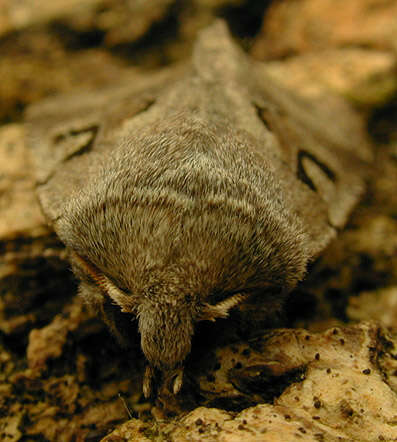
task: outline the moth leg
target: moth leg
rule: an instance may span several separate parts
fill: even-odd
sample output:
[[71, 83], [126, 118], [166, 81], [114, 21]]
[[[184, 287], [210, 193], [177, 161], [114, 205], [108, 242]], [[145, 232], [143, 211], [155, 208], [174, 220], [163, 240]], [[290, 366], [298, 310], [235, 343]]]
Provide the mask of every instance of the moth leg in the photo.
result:
[[181, 389], [183, 384], [184, 368], [183, 366], [177, 366], [179, 367], [169, 370], [164, 370], [162, 373], [162, 378], [161, 393], [164, 391], [169, 394], [170, 393], [174, 395], [178, 394]]
[[[164, 389], [166, 397], [170, 393], [174, 395], [178, 394], [182, 387], [183, 383], [184, 368], [185, 367], [181, 366], [174, 369], [161, 371], [162, 377], [159, 395], [163, 395]], [[145, 370], [143, 384], [143, 391], [145, 398], [149, 398], [152, 394], [154, 389], [155, 380], [157, 376], [158, 371], [152, 365], [147, 365]]]
[[[171, 372], [169, 375], [170, 380], [169, 385], [169, 389], [172, 393], [176, 395], [180, 391], [183, 384], [184, 367], [179, 367]], [[167, 380], [166, 381], [168, 384]]]
[[147, 365], [145, 369], [144, 377], [143, 382], [143, 393], [145, 398], [148, 399], [151, 395], [153, 391], [153, 386], [155, 375], [155, 369], [151, 365]]

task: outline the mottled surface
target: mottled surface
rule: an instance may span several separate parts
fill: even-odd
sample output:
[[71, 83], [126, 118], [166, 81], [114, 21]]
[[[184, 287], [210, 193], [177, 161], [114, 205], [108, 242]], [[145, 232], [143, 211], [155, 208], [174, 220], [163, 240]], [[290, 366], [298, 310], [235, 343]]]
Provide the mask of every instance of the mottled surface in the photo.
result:
[[8, 240], [12, 238], [24, 236], [33, 237], [37, 236], [47, 231], [46, 222], [41, 212], [35, 192], [34, 178], [30, 173], [30, 166], [26, 148], [24, 142], [24, 130], [22, 126], [16, 124], [0, 127], [0, 209], [1, 213], [0, 222], [0, 240]]
[[[209, 388], [217, 390], [217, 398], [225, 394], [231, 399], [233, 387], [226, 392], [230, 383], [235, 383], [234, 395], [248, 393], [253, 401], [264, 402], [255, 395], [272, 388], [283, 374], [297, 368], [301, 370], [300, 376], [271, 404], [263, 404], [247, 408], [239, 413], [226, 412], [219, 409], [200, 407], [171, 423], [159, 422], [155, 425], [135, 420], [131, 420], [106, 437], [103, 441], [151, 440], [153, 435], [177, 442], [186, 440], [197, 441], [205, 440], [214, 441], [293, 441], [301, 439], [310, 441], [395, 440], [397, 436], [395, 427], [397, 422], [396, 412], [397, 398], [393, 383], [383, 365], [385, 359], [391, 360], [395, 357], [396, 341], [373, 323], [364, 323], [350, 328], [334, 328], [319, 334], [311, 334], [303, 330], [277, 330], [254, 344], [259, 352], [252, 351], [252, 346], [237, 344], [233, 359], [227, 354], [230, 349], [217, 349], [220, 360], [219, 376]], [[234, 363], [242, 365], [240, 376], [234, 377], [226, 367], [234, 358]], [[201, 383], [201, 391], [207, 391], [208, 385]], [[394, 359], [394, 370], [397, 365]], [[265, 381], [268, 376], [269, 385]]]
[[130, 0], [126, 1], [112, 0], [73, 0], [41, 1], [39, 8], [35, 0], [20, 1], [2, 0], [0, 4], [0, 49], [2, 56], [0, 67], [0, 122], [19, 121], [25, 106], [50, 95], [82, 87], [95, 88], [120, 80], [132, 68], [154, 69], [187, 58], [190, 54], [193, 42], [199, 30], [211, 23], [217, 15], [228, 16], [242, 33], [252, 35], [252, 22], [259, 26], [265, 4], [247, 5], [241, 0]]
[[365, 108], [383, 105], [396, 94], [397, 50], [396, 42], [397, 28], [397, 5], [395, 1], [373, 0], [352, 0], [344, 4], [329, 0], [308, 0], [300, 1], [288, 0], [281, 2], [271, 2], [263, 21], [261, 30], [256, 37], [250, 51], [254, 58], [271, 61], [269, 70], [288, 85], [306, 96], [318, 97], [330, 90], [334, 90], [359, 106]]
[[397, 66], [397, 58], [393, 52], [371, 50], [359, 48], [343, 48], [329, 50], [309, 52], [290, 57], [286, 60], [269, 62], [268, 67], [269, 73], [277, 79], [281, 80], [285, 85], [294, 89], [304, 96], [311, 98], [324, 99], [330, 90], [340, 94], [358, 106], [369, 108], [375, 106], [380, 106], [389, 100], [397, 92], [397, 82], [396, 78]]
[[395, 36], [397, 31], [397, 23], [395, 19], [397, 12], [397, 3], [393, 0], [351, 0], [347, 3], [331, 0], [305, 0], [301, 1], [288, 0], [281, 2], [272, 2], [263, 22], [263, 28], [252, 49], [254, 56], [262, 58], [277, 58], [289, 56], [298, 53], [328, 49], [332, 47], [365, 47], [375, 50], [389, 50], [396, 51], [397, 43]]

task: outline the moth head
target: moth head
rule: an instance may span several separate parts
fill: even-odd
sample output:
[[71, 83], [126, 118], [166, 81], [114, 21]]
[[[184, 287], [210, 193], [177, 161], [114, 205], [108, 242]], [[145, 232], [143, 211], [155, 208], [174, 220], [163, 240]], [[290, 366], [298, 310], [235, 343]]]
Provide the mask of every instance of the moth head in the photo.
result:
[[199, 297], [186, 297], [183, 302], [172, 297], [159, 299], [155, 296], [149, 296], [137, 297], [132, 294], [128, 294], [121, 290], [105, 275], [95, 266], [75, 252], [72, 252], [72, 259], [79, 267], [96, 285], [102, 292], [104, 296], [108, 296], [114, 304], [120, 308], [121, 312], [135, 314], [138, 320], [141, 337], [141, 346], [151, 368], [146, 371], [144, 383], [144, 391], [146, 396], [150, 395], [152, 380], [156, 369], [164, 374], [163, 381], [170, 385], [170, 390], [176, 394], [182, 386], [183, 363], [191, 349], [191, 341], [194, 331], [195, 323], [203, 320], [214, 321], [219, 318], [227, 318], [230, 309], [242, 302], [248, 295], [236, 294], [216, 304], [202, 303]]
[[245, 295], [233, 295], [232, 297], [215, 305], [196, 303], [193, 299], [189, 304], [169, 302], [163, 303], [144, 302], [138, 306], [139, 329], [141, 336], [141, 347], [150, 364], [150, 368], [146, 371], [143, 388], [144, 393], [147, 398], [152, 390], [152, 379], [155, 374], [154, 368], [159, 369], [164, 377], [162, 383], [167, 385], [168, 390], [176, 394], [182, 386], [183, 374], [183, 364], [191, 349], [191, 341], [194, 331], [195, 323], [204, 320], [214, 321], [218, 318], [226, 318], [230, 309], [245, 299]]

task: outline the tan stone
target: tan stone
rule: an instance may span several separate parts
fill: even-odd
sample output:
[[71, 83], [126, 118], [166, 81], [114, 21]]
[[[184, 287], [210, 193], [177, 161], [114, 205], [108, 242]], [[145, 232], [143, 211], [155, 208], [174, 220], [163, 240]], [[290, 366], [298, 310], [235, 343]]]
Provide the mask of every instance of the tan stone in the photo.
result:
[[0, 128], [0, 240], [11, 239], [22, 235], [31, 236], [42, 235], [46, 230], [46, 222], [41, 212], [35, 192], [34, 180], [31, 175], [31, 169], [29, 163], [29, 153], [24, 142], [24, 130], [22, 125], [12, 124]]
[[351, 0], [347, 2], [342, 0], [288, 0], [280, 2], [273, 2], [266, 14], [263, 23], [262, 31], [252, 48], [252, 53], [256, 58], [263, 59], [286, 57], [295, 54], [314, 50], [353, 46], [375, 48], [379, 50], [397, 50], [397, 34], [397, 3], [393, 0]]
[[267, 66], [269, 73], [279, 81], [299, 94], [312, 99], [326, 97], [330, 91], [343, 95], [356, 103], [367, 107], [381, 104], [391, 97], [397, 90], [396, 63], [396, 58], [391, 52], [377, 51], [357, 48], [353, 49], [344, 48], [310, 52], [295, 56], [282, 61], [269, 62]]

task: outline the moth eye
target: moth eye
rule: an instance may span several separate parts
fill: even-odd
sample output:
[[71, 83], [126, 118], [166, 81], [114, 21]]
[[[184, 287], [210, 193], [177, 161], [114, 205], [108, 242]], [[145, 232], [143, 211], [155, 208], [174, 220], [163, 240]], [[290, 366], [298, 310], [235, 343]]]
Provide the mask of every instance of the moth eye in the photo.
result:
[[71, 129], [67, 131], [61, 132], [57, 134], [53, 137], [53, 141], [55, 145], [62, 145], [63, 159], [65, 160], [70, 158], [78, 154], [81, 154], [89, 150], [92, 146], [94, 142], [97, 135], [99, 129], [98, 125], [94, 125], [86, 127], [79, 129]]
[[298, 160], [297, 177], [314, 191], [317, 192], [320, 181], [324, 182], [324, 177], [328, 181], [335, 183], [336, 179], [336, 174], [325, 164], [319, 160], [312, 154], [301, 149], [298, 153]]

